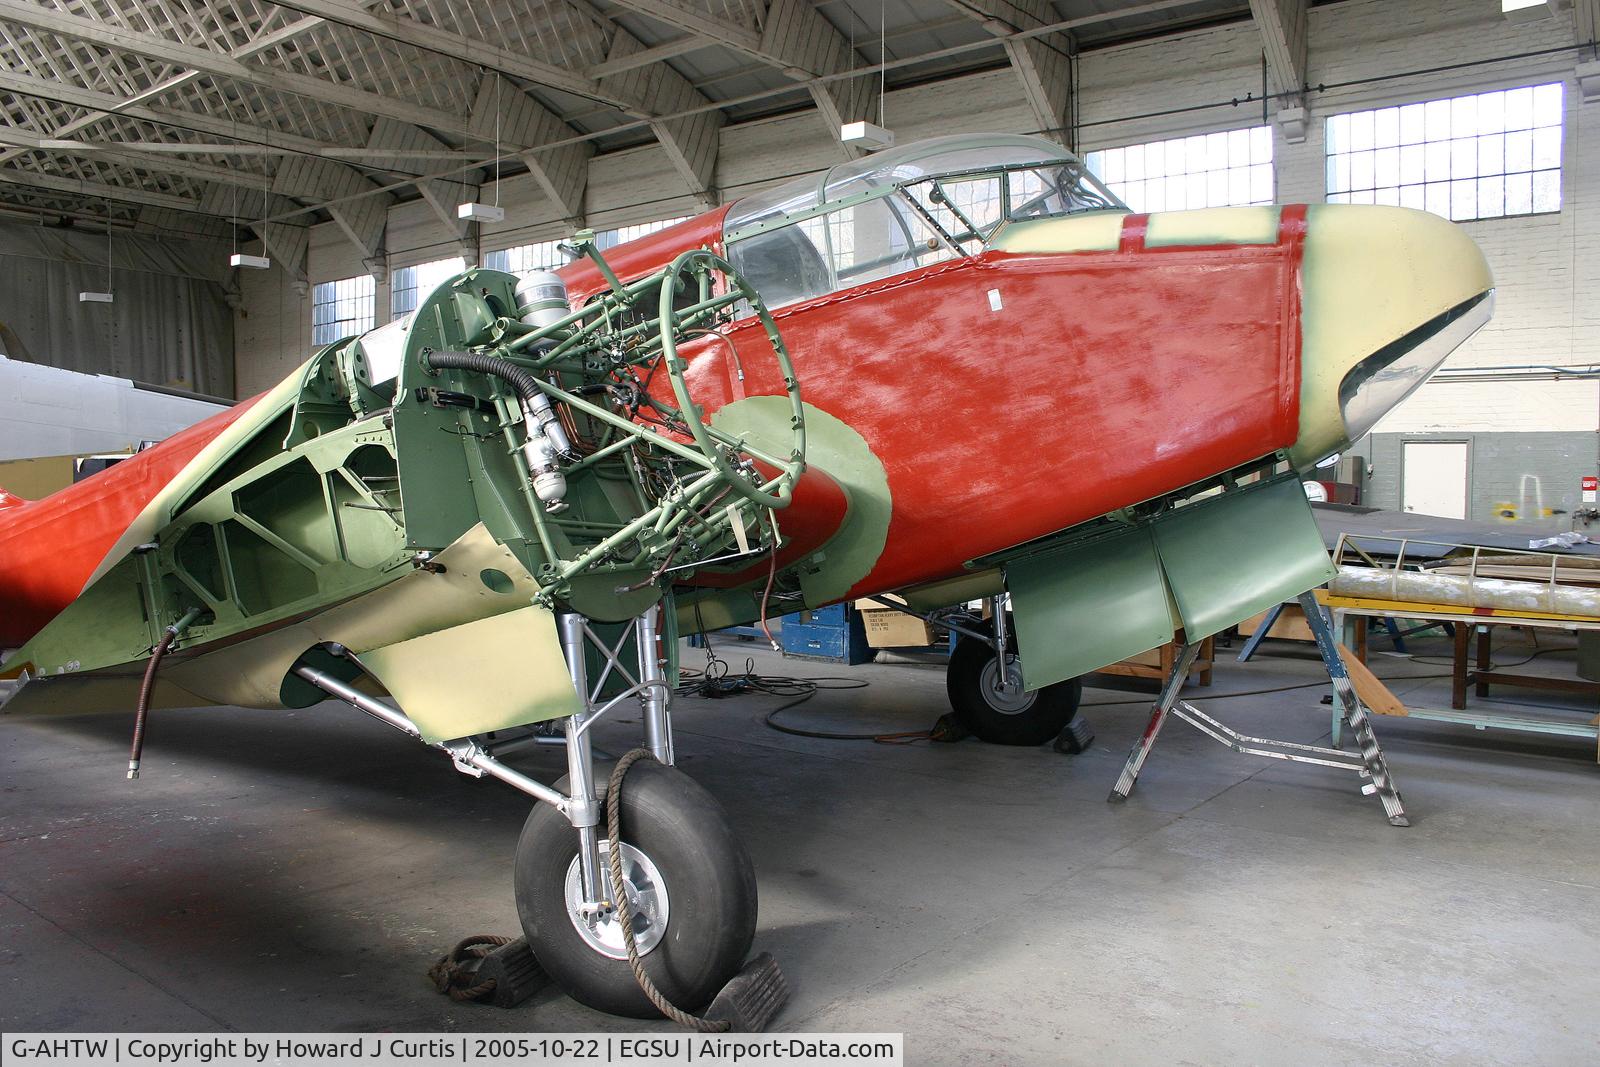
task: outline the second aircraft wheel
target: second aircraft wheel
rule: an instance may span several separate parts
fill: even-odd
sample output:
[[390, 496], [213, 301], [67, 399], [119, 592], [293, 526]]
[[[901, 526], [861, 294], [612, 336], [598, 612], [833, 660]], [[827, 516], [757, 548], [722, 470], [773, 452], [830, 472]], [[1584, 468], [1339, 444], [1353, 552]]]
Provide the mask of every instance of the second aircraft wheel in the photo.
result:
[[1004, 665], [997, 663], [992, 644], [965, 637], [959, 640], [947, 667], [947, 690], [950, 702], [962, 724], [980, 739], [992, 743], [1019, 746], [1039, 745], [1053, 740], [1077, 713], [1082, 691], [1081, 681], [1075, 678], [1028, 692], [1023, 687], [1022, 665], [1014, 654], [1009, 654]]

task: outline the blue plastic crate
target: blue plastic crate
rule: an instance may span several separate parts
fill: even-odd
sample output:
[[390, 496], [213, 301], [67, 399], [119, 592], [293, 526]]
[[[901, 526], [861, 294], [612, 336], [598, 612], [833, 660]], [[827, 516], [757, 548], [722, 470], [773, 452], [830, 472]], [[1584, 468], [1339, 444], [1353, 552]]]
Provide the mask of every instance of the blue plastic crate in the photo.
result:
[[780, 641], [785, 655], [828, 660], [853, 665], [870, 662], [876, 653], [867, 644], [864, 628], [858, 614], [846, 604], [837, 604], [814, 610], [806, 610], [783, 617]]

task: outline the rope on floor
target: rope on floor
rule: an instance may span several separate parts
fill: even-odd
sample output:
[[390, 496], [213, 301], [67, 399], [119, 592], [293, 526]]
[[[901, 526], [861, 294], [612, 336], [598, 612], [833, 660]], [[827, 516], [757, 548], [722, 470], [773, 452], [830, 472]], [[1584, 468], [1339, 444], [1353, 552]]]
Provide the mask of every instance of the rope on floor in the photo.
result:
[[480, 934], [469, 936], [461, 941], [448, 953], [437, 960], [428, 970], [428, 977], [438, 992], [458, 1002], [465, 1002], [485, 999], [494, 993], [497, 982], [492, 978], [473, 984], [476, 977], [474, 963], [490, 954], [494, 949], [512, 942], [512, 938], [499, 935]]

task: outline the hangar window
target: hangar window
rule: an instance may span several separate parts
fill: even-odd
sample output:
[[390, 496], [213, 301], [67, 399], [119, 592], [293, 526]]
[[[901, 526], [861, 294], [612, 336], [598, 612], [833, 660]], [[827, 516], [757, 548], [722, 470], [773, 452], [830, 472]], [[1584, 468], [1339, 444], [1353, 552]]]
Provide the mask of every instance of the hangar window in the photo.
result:
[[1456, 221], [1556, 212], [1560, 210], [1564, 96], [1562, 82], [1331, 116], [1326, 121], [1327, 202], [1336, 203], [1388, 204], [1423, 209]]
[[596, 233], [596, 245], [603, 250], [637, 239], [687, 220], [691, 216], [679, 216], [652, 222], [629, 225]]
[[491, 252], [485, 254], [483, 264], [486, 268], [517, 274], [545, 270], [553, 270], [565, 265], [566, 257], [558, 250], [561, 242], [552, 240], [523, 245]]
[[1255, 127], [1092, 151], [1085, 156], [1086, 166], [1135, 211], [1147, 212], [1272, 203], [1275, 199], [1273, 141], [1271, 126]]
[[355, 277], [316, 284], [313, 289], [312, 312], [312, 344], [321, 346], [364, 332], [374, 326], [375, 304], [375, 280], [368, 274]]
[[420, 302], [439, 285], [465, 269], [465, 261], [461, 256], [402, 268], [393, 272], [391, 292], [391, 317], [396, 318], [414, 311]]

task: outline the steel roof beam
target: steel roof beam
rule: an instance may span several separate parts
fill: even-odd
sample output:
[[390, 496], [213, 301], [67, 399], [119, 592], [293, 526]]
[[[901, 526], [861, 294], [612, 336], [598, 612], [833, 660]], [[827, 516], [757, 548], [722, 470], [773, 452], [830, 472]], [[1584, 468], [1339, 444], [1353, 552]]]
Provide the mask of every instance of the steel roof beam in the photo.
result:
[[43, 31], [141, 55], [163, 62], [347, 108], [367, 114], [446, 131], [468, 137], [472, 136], [468, 120], [460, 115], [300, 73], [245, 63], [227, 54], [185, 44], [163, 36], [130, 30], [47, 8], [22, 0], [0, 0], [0, 19]]

